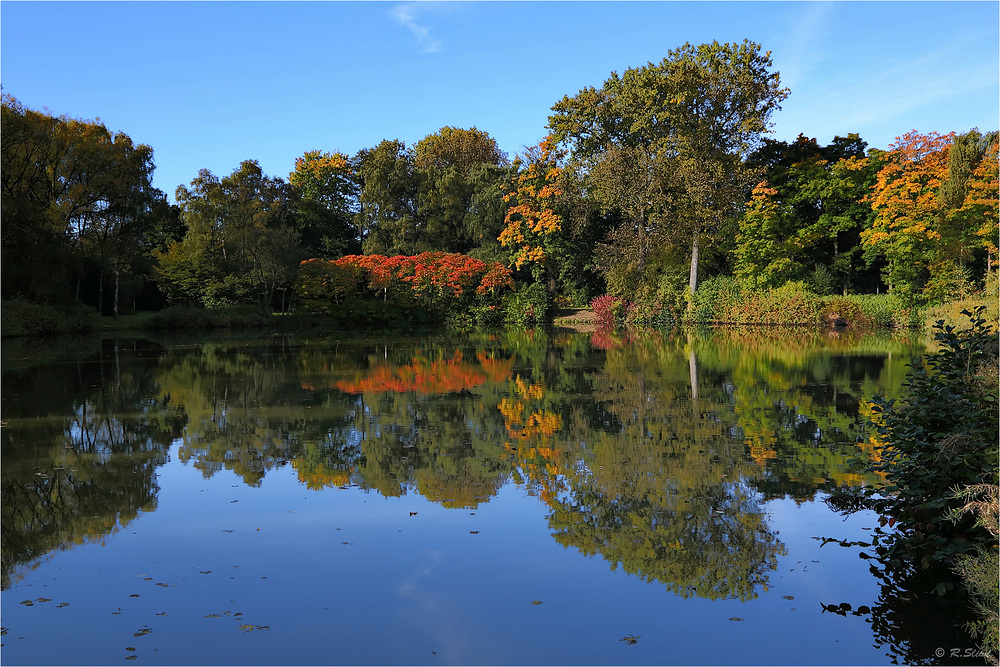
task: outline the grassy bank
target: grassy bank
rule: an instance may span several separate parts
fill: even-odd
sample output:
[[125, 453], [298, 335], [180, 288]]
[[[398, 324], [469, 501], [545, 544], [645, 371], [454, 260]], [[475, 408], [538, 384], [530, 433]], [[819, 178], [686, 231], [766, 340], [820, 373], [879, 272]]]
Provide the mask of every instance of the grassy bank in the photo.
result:
[[780, 288], [763, 290], [747, 288], [733, 277], [718, 277], [705, 280], [687, 304], [643, 301], [636, 303], [609, 296], [600, 297], [591, 303], [598, 326], [630, 325], [667, 326], [684, 323], [709, 325], [796, 326], [835, 326], [861, 328], [922, 328], [929, 331], [938, 320], [944, 320], [946, 325], [960, 326], [969, 319], [961, 314], [963, 310], [973, 311], [981, 305], [985, 308], [983, 317], [989, 325], [997, 327], [999, 305], [996, 280], [984, 290], [965, 299], [932, 306], [904, 302], [894, 294], [840, 295], [818, 295], [802, 282], [790, 282]]

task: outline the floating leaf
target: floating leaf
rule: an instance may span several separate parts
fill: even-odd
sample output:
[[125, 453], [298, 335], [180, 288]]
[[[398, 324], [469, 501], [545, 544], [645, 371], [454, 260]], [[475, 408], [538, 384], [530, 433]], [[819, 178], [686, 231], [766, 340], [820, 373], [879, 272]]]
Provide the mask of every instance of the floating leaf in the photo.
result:
[[793, 600], [794, 598], [794, 596], [789, 595], [785, 595], [781, 598], [788, 600]]
[[633, 635], [629, 634], [619, 640], [625, 642], [630, 645], [636, 644], [641, 635]]
[[744, 621], [745, 619], [738, 617], [730, 617], [729, 620], [732, 621]]
[[534, 600], [530, 603], [533, 605], [541, 605], [542, 603], [542, 601], [538, 600]]

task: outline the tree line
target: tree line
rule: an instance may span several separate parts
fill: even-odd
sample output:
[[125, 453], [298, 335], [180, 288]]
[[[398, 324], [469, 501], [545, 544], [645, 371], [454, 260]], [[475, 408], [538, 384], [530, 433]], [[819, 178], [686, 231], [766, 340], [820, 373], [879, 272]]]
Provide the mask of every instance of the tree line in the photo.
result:
[[205, 169], [175, 192], [175, 205], [151, 185], [154, 151], [101, 124], [30, 110], [5, 93], [2, 106], [3, 298], [43, 302], [82, 301], [116, 315], [121, 304], [154, 309], [169, 303], [215, 308], [246, 303], [284, 312], [294, 307], [301, 261], [358, 255], [412, 256], [431, 251], [461, 254], [510, 267], [517, 283], [542, 286], [547, 296], [582, 305], [605, 293], [655, 308], [683, 309], [706, 277], [730, 277], [749, 289], [765, 290], [798, 281], [816, 294], [894, 292], [910, 304], [946, 301], [984, 285], [997, 265], [997, 132], [904, 134], [885, 150], [871, 149], [856, 133], [836, 138], [826, 147], [803, 135], [791, 143], [766, 138], [772, 115], [788, 95], [768, 53], [748, 40], [738, 44], [684, 44], [659, 62], [633, 68], [554, 103], [542, 141], [510, 159], [487, 132], [446, 126], [411, 145], [387, 139], [352, 156], [336, 151], [309, 151], [297, 159], [287, 179], [264, 174], [256, 160], [247, 160], [222, 178]]

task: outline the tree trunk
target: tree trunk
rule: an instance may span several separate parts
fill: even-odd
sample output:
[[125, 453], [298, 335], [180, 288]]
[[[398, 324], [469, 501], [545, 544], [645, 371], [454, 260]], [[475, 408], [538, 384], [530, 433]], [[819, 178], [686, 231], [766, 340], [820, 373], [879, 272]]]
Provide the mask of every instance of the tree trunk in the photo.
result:
[[99, 288], [98, 309], [99, 315], [103, 316], [103, 307], [104, 285], [104, 269], [102, 266], [99, 276]]
[[691, 390], [692, 400], [697, 401], [699, 397], [699, 393], [698, 389], [699, 385], [699, 378], [697, 358], [693, 348], [690, 335], [689, 336], [688, 340], [690, 349], [689, 352], [689, 378]]
[[691, 254], [690, 272], [689, 277], [689, 287], [690, 295], [693, 296], [697, 290], [698, 284], [699, 244], [699, 237], [697, 232], [695, 232], [693, 239]]
[[119, 305], [120, 283], [120, 269], [116, 266], [115, 271], [114, 299], [113, 301], [113, 318], [117, 320], [119, 316]]

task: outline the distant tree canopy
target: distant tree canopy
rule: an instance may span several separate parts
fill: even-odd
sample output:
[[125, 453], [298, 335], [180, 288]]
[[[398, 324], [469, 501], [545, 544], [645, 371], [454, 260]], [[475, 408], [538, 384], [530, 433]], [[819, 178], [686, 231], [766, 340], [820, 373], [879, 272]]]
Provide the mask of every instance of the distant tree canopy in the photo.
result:
[[702, 279], [731, 276], [746, 290], [777, 289], [790, 282], [821, 294], [892, 291], [911, 304], [942, 302], [981, 288], [998, 262], [998, 132], [906, 133], [885, 150], [871, 149], [857, 133], [838, 136], [826, 147], [803, 134], [790, 143], [767, 138], [771, 116], [789, 95], [762, 46], [747, 41], [680, 46], [658, 62], [613, 73], [600, 87], [589, 86], [554, 103], [543, 140], [510, 159], [485, 130], [444, 126], [411, 145], [389, 138], [353, 154], [311, 149], [295, 160], [287, 180], [266, 175], [252, 158], [221, 179], [205, 169], [176, 191], [176, 206], [152, 186], [153, 150], [99, 123], [31, 110], [6, 93], [2, 104], [2, 298], [54, 303], [76, 301], [116, 314], [120, 305], [154, 308], [171, 303], [218, 307], [245, 303], [282, 311], [295, 306], [294, 285], [301, 261], [314, 258], [329, 261], [352, 255], [413, 256], [429, 252], [454, 253], [510, 267], [517, 283], [534, 283], [534, 292], [584, 305], [603, 293], [640, 303], [652, 313], [687, 309]]

